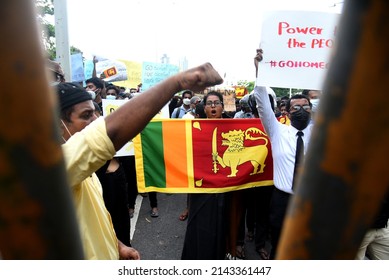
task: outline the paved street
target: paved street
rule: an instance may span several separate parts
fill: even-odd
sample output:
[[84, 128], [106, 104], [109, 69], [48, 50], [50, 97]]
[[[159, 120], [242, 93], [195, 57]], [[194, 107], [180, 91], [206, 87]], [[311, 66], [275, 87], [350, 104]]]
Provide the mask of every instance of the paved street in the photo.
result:
[[[149, 200], [138, 195], [134, 217], [131, 221], [131, 226], [132, 246], [140, 252], [142, 260], [179, 260], [181, 257], [181, 253], [183, 245], [186, 227], [186, 221], [180, 221], [179, 216], [181, 212], [185, 207], [186, 203], [186, 194], [178, 194], [170, 195], [158, 193], [157, 196], [158, 200], [159, 218], [150, 218], [150, 211]], [[259, 255], [254, 250], [254, 246], [253, 242], [246, 242], [246, 258], [251, 260], [260, 259]]]

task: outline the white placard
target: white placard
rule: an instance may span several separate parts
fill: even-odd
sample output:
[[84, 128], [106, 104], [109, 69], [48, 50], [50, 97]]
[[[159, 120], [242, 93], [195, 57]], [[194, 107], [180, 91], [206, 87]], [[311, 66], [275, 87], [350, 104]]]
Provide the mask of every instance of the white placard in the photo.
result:
[[274, 11], [264, 14], [261, 35], [261, 41], [260, 48], [264, 50], [263, 60], [259, 65], [257, 85], [288, 88], [313, 89], [321, 89], [329, 64], [329, 60], [331, 51], [335, 46], [335, 39], [339, 14], [319, 12], [295, 11]]

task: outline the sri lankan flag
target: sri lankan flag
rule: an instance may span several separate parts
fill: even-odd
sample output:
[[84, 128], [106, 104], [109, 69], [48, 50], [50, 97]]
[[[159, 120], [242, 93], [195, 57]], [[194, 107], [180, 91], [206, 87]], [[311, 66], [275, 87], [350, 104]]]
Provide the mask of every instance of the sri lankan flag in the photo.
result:
[[137, 180], [139, 193], [153, 191], [168, 193], [217, 193], [259, 186], [273, 185], [273, 164], [270, 143], [259, 119], [194, 119], [190, 120], [174, 119], [155, 119], [150, 122], [141, 133], [134, 138], [134, 144], [136, 163]]

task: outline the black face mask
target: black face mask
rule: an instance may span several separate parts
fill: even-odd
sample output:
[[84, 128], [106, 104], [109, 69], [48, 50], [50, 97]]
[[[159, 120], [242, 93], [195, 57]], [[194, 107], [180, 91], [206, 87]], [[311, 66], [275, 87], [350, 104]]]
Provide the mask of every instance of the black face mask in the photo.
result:
[[296, 128], [296, 129], [301, 130], [305, 129], [308, 125], [310, 121], [311, 117], [311, 116], [310, 112], [307, 111], [302, 108], [301, 109], [295, 112], [291, 113], [291, 125]]

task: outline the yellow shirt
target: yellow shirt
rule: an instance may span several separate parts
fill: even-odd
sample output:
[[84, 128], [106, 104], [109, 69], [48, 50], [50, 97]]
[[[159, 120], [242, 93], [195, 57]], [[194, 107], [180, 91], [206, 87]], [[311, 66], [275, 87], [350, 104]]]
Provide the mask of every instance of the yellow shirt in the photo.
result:
[[73, 135], [63, 146], [67, 172], [72, 191], [85, 255], [86, 259], [97, 259], [101, 260], [110, 259], [119, 259], [118, 247], [118, 243], [111, 219], [110, 215], [105, 206], [102, 194], [102, 188], [98, 178], [94, 172], [114, 156], [116, 152], [112, 143], [107, 134], [104, 118], [99, 118], [80, 132]]

